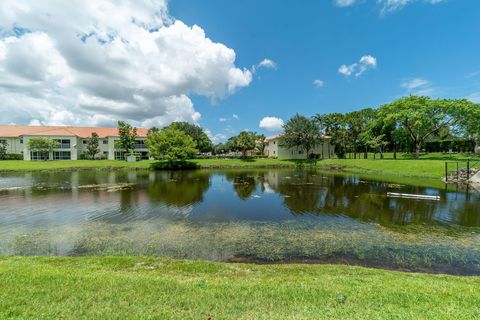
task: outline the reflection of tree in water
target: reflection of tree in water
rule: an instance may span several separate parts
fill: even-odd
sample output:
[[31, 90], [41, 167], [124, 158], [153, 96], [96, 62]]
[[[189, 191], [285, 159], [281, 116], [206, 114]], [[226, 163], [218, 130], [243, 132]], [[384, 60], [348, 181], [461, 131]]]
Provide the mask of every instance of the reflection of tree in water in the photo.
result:
[[203, 201], [203, 196], [210, 186], [210, 174], [205, 172], [195, 171], [168, 171], [155, 173], [155, 178], [147, 185], [147, 192], [150, 199], [168, 205], [182, 207], [194, 204]]
[[[366, 221], [373, 221], [383, 225], [394, 224], [421, 223], [429, 223], [447, 220], [469, 226], [480, 226], [480, 218], [474, 212], [480, 212], [480, 202], [472, 200], [462, 203], [457, 210], [452, 210], [445, 201], [432, 201], [390, 198], [386, 196], [387, 191], [399, 192], [388, 188], [388, 183], [372, 181], [362, 181], [355, 177], [347, 176], [339, 176], [320, 174], [312, 174], [305, 172], [283, 172], [278, 174], [275, 180], [269, 184], [273, 189], [285, 196], [284, 202], [293, 214], [345, 215], [355, 219]], [[428, 194], [428, 188], [413, 186], [405, 186], [401, 192], [419, 194]], [[444, 191], [440, 191], [441, 198], [445, 199], [446, 195]], [[265, 178], [268, 182], [268, 174]]]
[[454, 216], [458, 217], [458, 221], [454, 221], [460, 225], [469, 226], [480, 226], [480, 194], [475, 194], [470, 197], [467, 201], [458, 203], [455, 207], [451, 208], [450, 207], [450, 211]]
[[232, 182], [234, 190], [237, 194], [240, 199], [244, 200], [249, 199], [256, 190], [257, 185], [256, 184], [256, 177], [254, 173], [248, 172], [229, 172], [225, 174], [227, 181]]

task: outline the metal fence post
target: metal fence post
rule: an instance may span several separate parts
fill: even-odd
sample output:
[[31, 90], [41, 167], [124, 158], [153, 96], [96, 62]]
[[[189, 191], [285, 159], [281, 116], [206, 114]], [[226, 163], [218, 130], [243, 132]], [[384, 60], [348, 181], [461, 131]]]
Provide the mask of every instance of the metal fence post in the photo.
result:
[[457, 164], [457, 184], [459, 181], [459, 167], [458, 160], [456, 164]]
[[467, 159], [467, 181], [468, 181], [470, 177], [469, 178], [470, 172], [470, 159]]
[[448, 162], [445, 162], [445, 181], [448, 182]]

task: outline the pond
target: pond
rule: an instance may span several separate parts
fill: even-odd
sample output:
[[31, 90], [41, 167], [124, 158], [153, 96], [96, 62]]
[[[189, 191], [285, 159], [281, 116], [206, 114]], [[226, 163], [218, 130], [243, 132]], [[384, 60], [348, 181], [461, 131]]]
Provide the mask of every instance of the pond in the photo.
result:
[[[406, 185], [351, 175], [338, 175], [327, 172], [291, 170], [159, 171], [121, 171], [81, 170], [77, 171], [42, 172], [2, 174], [0, 180], [0, 255], [153, 255], [180, 258], [218, 261], [271, 263], [278, 262], [346, 263], [394, 269], [471, 275], [480, 275], [480, 193], [461, 191], [454, 186], [445, 187], [436, 180], [430, 184], [410, 181]], [[439, 200], [432, 199], [422, 200], [389, 197], [388, 192], [439, 196]]]

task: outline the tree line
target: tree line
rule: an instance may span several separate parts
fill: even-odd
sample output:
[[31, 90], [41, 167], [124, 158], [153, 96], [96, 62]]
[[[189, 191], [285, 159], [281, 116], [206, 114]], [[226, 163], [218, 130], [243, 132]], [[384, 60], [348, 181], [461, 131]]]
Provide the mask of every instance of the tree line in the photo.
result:
[[376, 109], [368, 108], [346, 113], [315, 114], [311, 119], [297, 114], [284, 125], [284, 144], [288, 147], [299, 147], [308, 152], [323, 139], [329, 139], [334, 146], [337, 157], [344, 158], [348, 152], [355, 158], [363, 156], [366, 158], [369, 151], [380, 153], [381, 159], [386, 151], [393, 151], [395, 159], [397, 151], [414, 153], [417, 160], [427, 141], [434, 139], [459, 138], [472, 141], [478, 146], [480, 138], [480, 105], [464, 99], [433, 99], [423, 96], [407, 96], [390, 103], [383, 105]]
[[[284, 131], [280, 144], [287, 148], [296, 148], [304, 151], [306, 155], [310, 156], [315, 147], [324, 141], [330, 141], [338, 158], [344, 158], [350, 153], [354, 158], [367, 157], [369, 152], [379, 153], [382, 159], [387, 151], [392, 152], [396, 159], [396, 152], [412, 152], [417, 159], [428, 141], [447, 139], [451, 141], [469, 141], [473, 143], [461, 145], [480, 145], [480, 105], [464, 99], [433, 99], [423, 96], [407, 96], [375, 109], [368, 108], [346, 113], [315, 114], [312, 118], [297, 114], [287, 121], [283, 127]], [[173, 122], [168, 126], [160, 129], [155, 127], [149, 129], [145, 143], [149, 150], [150, 156], [159, 160], [175, 161], [189, 159], [200, 153], [224, 154], [230, 152], [238, 152], [245, 158], [249, 153], [262, 155], [265, 147], [265, 135], [254, 132], [244, 131], [222, 143], [214, 145], [202, 127], [186, 122]], [[118, 121], [119, 137], [115, 147], [124, 150], [126, 154], [133, 154], [137, 137], [137, 129], [123, 121]], [[30, 150], [50, 151], [55, 147], [53, 142], [43, 138], [29, 140]], [[92, 159], [100, 152], [97, 133], [93, 133], [87, 142], [86, 155]]]

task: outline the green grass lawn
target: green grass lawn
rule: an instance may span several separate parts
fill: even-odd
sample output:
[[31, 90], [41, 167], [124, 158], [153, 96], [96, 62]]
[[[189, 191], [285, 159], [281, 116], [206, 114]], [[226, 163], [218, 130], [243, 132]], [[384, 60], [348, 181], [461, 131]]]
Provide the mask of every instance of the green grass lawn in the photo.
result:
[[[370, 154], [369, 159], [331, 159], [321, 160], [317, 162], [317, 167], [321, 169], [330, 170], [340, 167], [342, 171], [354, 173], [389, 176], [426, 178], [439, 179], [444, 176], [445, 168], [445, 161], [460, 161], [460, 167], [466, 167], [466, 158], [472, 158], [477, 160], [476, 166], [480, 168], [480, 158], [469, 155], [458, 155], [426, 154], [419, 160], [410, 159], [410, 155], [398, 155], [398, 160], [391, 159], [391, 154], [387, 154], [385, 160], [376, 159], [372, 159]], [[49, 170], [82, 169], [90, 168], [95, 169], [127, 168], [132, 169], [149, 169], [156, 161], [142, 161], [134, 163], [128, 163], [124, 161], [106, 160], [93, 161], [89, 160], [63, 161], [26, 161], [18, 160], [16, 161], [0, 161], [0, 172], [11, 171], [30, 171]], [[259, 158], [261, 159], [242, 160], [240, 159], [196, 159], [191, 161], [195, 163], [201, 168], [269, 168], [292, 167], [298, 165], [299, 161], [295, 161]], [[453, 163], [450, 169], [454, 169]]]
[[480, 278], [407, 273], [341, 265], [267, 265], [233, 264], [137, 257], [80, 257], [76, 258], [4, 257], [0, 259], [0, 318], [45, 319], [286, 319], [480, 319]]
[[330, 159], [319, 162], [318, 165], [321, 168], [328, 168], [332, 166], [339, 166], [344, 170], [348, 172], [356, 173], [377, 174], [393, 176], [428, 178], [442, 178], [445, 174], [445, 161], [441, 160], [383, 160], [361, 159]]
[[[129, 163], [125, 161], [109, 160], [83, 160], [61, 161], [33, 161], [11, 160], [0, 161], [0, 172], [13, 171], [30, 171], [53, 170], [80, 169], [116, 169], [120, 168], [139, 169], [149, 169], [156, 161], [145, 160], [133, 163]], [[234, 168], [289, 167], [294, 167], [296, 162], [262, 158], [260, 159], [247, 160], [235, 159], [195, 159], [191, 161], [201, 166], [199, 168]]]

